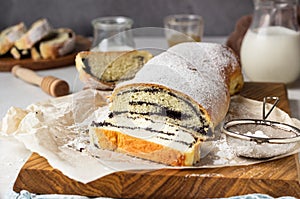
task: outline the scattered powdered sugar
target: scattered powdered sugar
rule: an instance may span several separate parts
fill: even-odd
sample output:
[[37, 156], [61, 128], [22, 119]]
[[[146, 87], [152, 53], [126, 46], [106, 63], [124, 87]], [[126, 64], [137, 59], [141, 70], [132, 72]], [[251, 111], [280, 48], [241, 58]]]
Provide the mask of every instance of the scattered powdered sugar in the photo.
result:
[[225, 134], [221, 134], [221, 133], [219, 129], [217, 129], [215, 133], [217, 134], [215, 138], [213, 140], [202, 143], [201, 150], [201, 160], [199, 164], [199, 166], [213, 165], [215, 167], [225, 166], [238, 165], [245, 162], [246, 161], [240, 158], [241, 157], [236, 156], [235, 152], [230, 145], [228, 145]]
[[221, 139], [216, 141], [215, 142], [215, 146], [217, 150], [216, 154], [215, 152], [215, 156], [216, 156], [214, 161], [214, 165], [227, 165], [234, 164], [236, 163], [235, 158], [236, 156], [234, 152], [231, 147], [227, 145], [226, 139]]
[[231, 148], [227, 144], [225, 139], [221, 139], [223, 140], [218, 140], [220, 141], [216, 143], [216, 147], [218, 148], [218, 152], [215, 155], [220, 158], [214, 161], [214, 164], [219, 165], [223, 165], [236, 163], [237, 162], [233, 160], [235, 156], [235, 155]]

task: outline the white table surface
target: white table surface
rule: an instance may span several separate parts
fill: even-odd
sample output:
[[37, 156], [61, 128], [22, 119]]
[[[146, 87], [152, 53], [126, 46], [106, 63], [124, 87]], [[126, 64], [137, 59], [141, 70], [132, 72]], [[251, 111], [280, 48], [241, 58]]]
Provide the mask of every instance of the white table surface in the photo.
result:
[[[39, 87], [26, 83], [21, 80], [16, 78], [9, 72], [0, 72], [0, 119], [3, 118], [9, 108], [13, 106], [22, 108], [26, 108], [30, 104], [52, 98], [52, 97], [42, 91]], [[0, 136], [0, 198], [9, 198], [13, 197], [15, 193], [12, 190], [13, 184], [21, 167], [27, 160], [31, 153], [25, 149], [23, 145], [11, 138]], [[68, 67], [39, 71], [36, 72], [41, 76], [52, 75], [62, 79], [69, 83], [72, 93], [80, 90], [83, 88], [83, 84], [79, 81], [77, 72], [75, 66], [68, 66]], [[292, 112], [292, 116], [295, 117], [300, 118], [300, 78], [293, 85], [288, 87], [288, 96], [290, 100], [290, 105]], [[164, 38], [141, 38], [136, 40], [137, 49], [139, 46], [146, 47], [165, 49], [167, 48], [167, 44]], [[227, 39], [223, 37], [208, 37], [204, 38], [204, 42], [213, 42], [224, 43]]]

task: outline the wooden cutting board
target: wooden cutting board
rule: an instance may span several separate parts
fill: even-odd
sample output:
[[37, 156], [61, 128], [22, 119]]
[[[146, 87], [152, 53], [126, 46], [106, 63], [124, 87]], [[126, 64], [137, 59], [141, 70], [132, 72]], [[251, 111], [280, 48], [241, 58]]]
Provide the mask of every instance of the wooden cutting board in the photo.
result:
[[12, 67], [16, 65], [20, 65], [23, 67], [28, 68], [34, 70], [38, 70], [54, 68], [72, 65], [76, 64], [75, 63], [75, 57], [79, 51], [89, 50], [90, 46], [91, 46], [91, 42], [89, 39], [79, 35], [76, 38], [75, 49], [73, 52], [67, 55], [53, 59], [44, 59], [36, 60], [36, 61], [30, 58], [27, 58], [18, 60], [11, 57], [0, 57], [0, 72], [5, 72], [11, 71]]
[[[227, 197], [246, 194], [257, 193], [261, 193], [270, 195], [274, 197], [287, 196], [293, 196], [300, 199], [300, 171], [298, 155], [294, 155], [276, 160], [249, 166], [240, 166], [206, 169], [196, 169], [180, 170], [164, 169], [152, 171], [149, 170], [117, 172], [101, 178], [86, 184], [75, 181], [65, 176], [58, 170], [52, 168], [44, 158], [34, 153], [24, 165], [19, 174], [14, 185], [14, 191], [19, 192], [24, 189], [32, 193], [47, 194], [75, 194], [89, 196], [96, 196], [120, 198], [206, 198]], [[290, 113], [285, 85], [274, 83], [246, 83], [240, 95], [257, 100], [261, 100], [266, 96], [277, 96], [281, 99], [278, 107]]]

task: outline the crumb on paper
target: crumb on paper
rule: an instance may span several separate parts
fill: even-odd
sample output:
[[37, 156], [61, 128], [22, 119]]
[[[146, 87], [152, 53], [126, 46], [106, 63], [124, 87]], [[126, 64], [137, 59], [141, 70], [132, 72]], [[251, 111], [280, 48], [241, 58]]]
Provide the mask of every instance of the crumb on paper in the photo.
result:
[[89, 136], [87, 131], [84, 131], [77, 129], [78, 133], [77, 133], [78, 135], [74, 137], [75, 138], [69, 140], [64, 146], [66, 146], [70, 148], [75, 150], [76, 151], [82, 152], [86, 151], [87, 147], [90, 143]]

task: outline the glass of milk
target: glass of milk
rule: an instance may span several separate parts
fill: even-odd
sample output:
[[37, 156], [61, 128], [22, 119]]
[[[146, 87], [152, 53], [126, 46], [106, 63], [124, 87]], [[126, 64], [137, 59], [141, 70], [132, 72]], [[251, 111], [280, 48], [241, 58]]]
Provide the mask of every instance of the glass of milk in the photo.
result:
[[246, 76], [252, 81], [267, 82], [282, 82], [288, 84], [293, 82], [299, 77], [300, 71], [300, 37], [299, 26], [297, 22], [297, 10], [298, 0], [254, 0], [254, 4], [255, 8], [251, 25], [243, 39], [241, 49], [241, 59], [242, 67]]
[[94, 32], [92, 45], [91, 47], [91, 51], [122, 51], [133, 50], [135, 47], [134, 39], [133, 38], [131, 29], [133, 24], [133, 20], [129, 18], [121, 16], [113, 16], [109, 17], [102, 17], [92, 20], [92, 24]]

